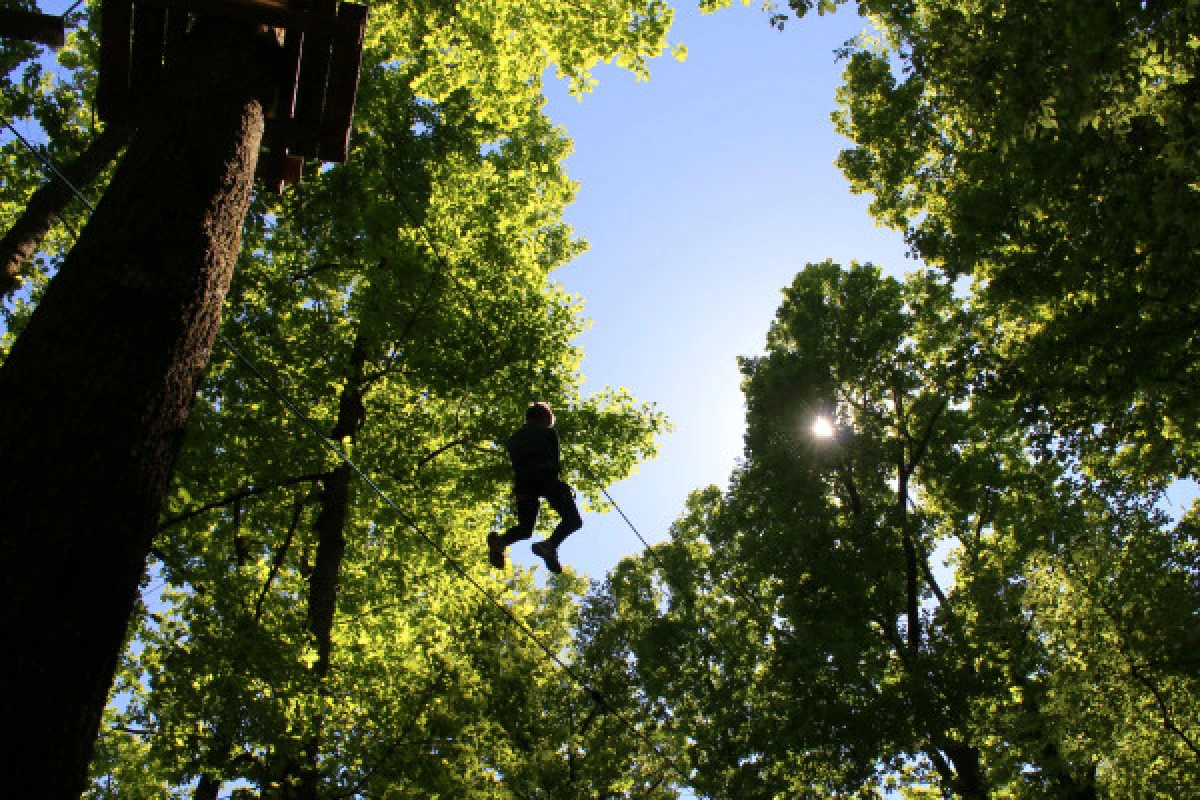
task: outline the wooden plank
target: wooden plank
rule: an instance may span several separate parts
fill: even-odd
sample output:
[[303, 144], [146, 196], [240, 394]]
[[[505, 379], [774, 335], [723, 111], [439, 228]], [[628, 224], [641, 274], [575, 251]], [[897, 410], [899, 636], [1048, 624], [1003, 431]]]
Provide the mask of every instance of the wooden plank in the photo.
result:
[[285, 36], [283, 59], [277, 98], [277, 104], [272, 113], [280, 120], [290, 121], [294, 117], [296, 102], [297, 87], [304, 44], [304, 34], [294, 30], [288, 30]]
[[302, 179], [303, 158], [284, 154], [280, 151], [261, 152], [256, 168], [256, 179], [262, 182], [263, 187], [266, 191], [277, 194], [281, 193], [285, 184], [298, 182]]
[[348, 158], [349, 140], [358, 87], [368, 11], [366, 6], [352, 3], [343, 3], [339, 11], [339, 20], [349, 23], [340, 30], [346, 31], [351, 23], [356, 26], [353, 33], [340, 33], [334, 43], [327, 95], [325, 115], [322, 121], [319, 157], [322, 161], [343, 162]]
[[260, 154], [256, 167], [256, 180], [260, 182], [264, 190], [270, 193], [277, 194], [281, 193], [284, 182], [282, 165], [280, 161], [282, 157], [275, 157], [271, 153], [265, 152]]
[[201, 12], [306, 33], [339, 31], [342, 25], [336, 16], [326, 16], [310, 12], [278, 7], [273, 4], [260, 4], [227, 0], [138, 0], [142, 3], [193, 12]]
[[12, 9], [0, 9], [0, 38], [15, 39], [43, 44], [56, 49], [61, 48], [65, 43], [65, 23], [63, 17]]
[[166, 9], [139, 2], [134, 9], [131, 61], [131, 103], [136, 123], [148, 105], [154, 102], [163, 71], [163, 61], [166, 31]]
[[305, 36], [305, 45], [297, 86], [297, 97], [294, 117], [298, 122], [319, 128], [323, 117], [326, 98], [326, 92], [333, 39], [327, 31], [321, 32], [308, 32]]
[[115, 124], [127, 123], [129, 118], [130, 50], [132, 14], [132, 0], [103, 0], [101, 8], [101, 35], [97, 92], [97, 110], [101, 120]]
[[288, 155], [284, 157], [283, 166], [283, 180], [287, 183], [297, 183], [301, 181], [302, 177], [304, 159], [298, 156]]

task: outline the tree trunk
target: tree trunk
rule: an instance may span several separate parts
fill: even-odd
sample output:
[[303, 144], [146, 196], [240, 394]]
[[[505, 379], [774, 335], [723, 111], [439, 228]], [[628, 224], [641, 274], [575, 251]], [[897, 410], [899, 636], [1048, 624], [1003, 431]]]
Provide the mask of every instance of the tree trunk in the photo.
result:
[[[325, 693], [325, 681], [331, 667], [332, 637], [340, 579], [340, 568], [345, 552], [345, 529], [350, 506], [350, 490], [354, 473], [348, 465], [342, 463], [322, 478], [323, 488], [319, 501], [320, 507], [313, 525], [317, 538], [317, 551], [314, 569], [309, 581], [308, 628], [316, 641], [318, 657], [312, 671], [316, 691], [320, 697]], [[335, 443], [356, 436], [366, 418], [363, 391], [366, 355], [363, 337], [357, 336], [350, 357], [350, 374], [339, 398], [339, 415], [330, 437]], [[323, 717], [319, 711], [312, 720], [302, 764], [293, 764], [289, 770], [296, 779], [285, 781], [284, 800], [317, 800], [320, 787], [319, 758]]]
[[980, 761], [980, 752], [977, 748], [967, 745], [954, 745], [946, 748], [946, 753], [953, 765], [955, 774], [953, 789], [955, 795], [966, 800], [988, 800], [990, 796], [986, 783]]
[[[19, 288], [26, 266], [37, 252], [54, 219], [74, 198], [73, 190], [56, 176], [53, 176], [33, 193], [26, 207], [0, 242], [0, 298]], [[88, 186], [116, 157], [129, 138], [126, 128], [110, 125], [72, 162], [62, 167], [62, 173], [76, 188]]]
[[902, 451], [897, 490], [899, 523], [905, 560], [906, 609], [907, 627], [907, 644], [913, 659], [919, 654], [921, 638], [919, 567], [914, 536], [910, 529], [907, 510], [909, 473], [905, 464]]
[[21, 732], [5, 751], [8, 762], [38, 767], [11, 771], [5, 790], [14, 797], [74, 798], [84, 789], [88, 763], [193, 397], [209, 355], [238, 249], [275, 73], [278, 47], [273, 38], [246, 26], [203, 21], [189, 35], [159, 97], [147, 105], [155, 111], [135, 135], [103, 199], [0, 370], [0, 641], [4, 644], [7, 691], [0, 693], [0, 728]]
[[193, 800], [218, 800], [220, 789], [222, 785], [222, 781], [207, 773], [203, 773], [193, 794]]

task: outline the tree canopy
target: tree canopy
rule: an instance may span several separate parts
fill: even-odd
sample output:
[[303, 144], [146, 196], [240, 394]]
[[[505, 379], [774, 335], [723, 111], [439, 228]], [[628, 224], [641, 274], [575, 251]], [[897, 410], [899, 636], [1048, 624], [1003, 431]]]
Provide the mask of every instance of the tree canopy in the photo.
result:
[[[686, 739], [698, 790], [711, 797], [868, 796], [890, 789], [915, 798], [931, 791], [963, 797], [1080, 797], [1191, 794], [1199, 750], [1194, 711], [1200, 677], [1190, 650], [1199, 600], [1194, 522], [1166, 518], [1135, 476], [1115, 470], [1098, 479], [1039, 453], [1036, 430], [1024, 425], [1010, 403], [987, 392], [986, 318], [931, 273], [914, 273], [902, 283], [865, 264], [844, 269], [828, 262], [808, 265], [786, 293], [763, 356], [743, 361], [748, 422], [745, 460], [724, 492], [714, 487], [695, 493], [668, 542], [622, 564], [590, 602], [607, 613], [608, 634], [588, 643], [613, 659], [629, 651], [629, 679], [642, 691], [647, 712], [667, 717]], [[818, 415], [831, 415], [836, 436], [820, 440], [811, 430]]]
[[[432, 2], [372, 4], [348, 162], [319, 168], [279, 196], [255, 193], [221, 320], [161, 515], [88, 777], [87, 798], [601, 798], [954, 797], [1071, 798], [1195, 796], [1200, 765], [1200, 504], [1177, 518], [1163, 511], [1166, 490], [1197, 475], [1196, 335], [1198, 14], [1195, 1], [860, 0], [854, 7], [874, 26], [839, 52], [846, 68], [834, 124], [850, 141], [837, 162], [879, 223], [902, 231], [919, 266], [904, 275], [867, 263], [808, 262], [786, 289], [761, 353], [741, 359], [746, 413], [745, 453], [726, 486], [698, 488], [663, 542], [621, 562], [602, 582], [487, 569], [483, 536], [509, 523], [510, 475], [502, 444], [532, 399], [552, 404], [565, 445], [565, 475], [593, 510], [607, 510], [604, 488], [653, 456], [666, 419], [625, 389], [580, 390], [582, 307], [552, 276], [587, 246], [562, 219], [576, 189], [563, 168], [572, 142], [543, 112], [542, 80], [551, 68], [579, 96], [591, 90], [595, 65], [610, 61], [643, 78], [667, 45], [672, 9], [664, 3]], [[129, 132], [95, 122], [96, 4], [79, 11], [55, 79], [30, 45], [3, 43], [0, 103], [7, 118], [36, 122], [49, 156], [92, 198], [102, 197]], [[39, 173], [38, 158], [14, 139], [0, 147], [5, 357], [86, 223], [90, 206]], [[842, 10], [847, 0], [798, 0], [766, 7], [771, 24]]]
[[[572, 482], [599, 507], [599, 490], [652, 455], [663, 417], [619, 388], [581, 396], [575, 337], [585, 323], [579, 302], [549, 280], [550, 273], [585, 247], [560, 218], [575, 189], [561, 169], [571, 143], [542, 113], [541, 75], [551, 64], [582, 93], [599, 61], [615, 60], [641, 75], [663, 49], [671, 11], [665, 6], [584, 8], [491, 4], [373, 5], [349, 163], [320, 171], [280, 197], [258, 194], [251, 208], [221, 326], [231, 346], [217, 350], [200, 391], [148, 569], [143, 597], [93, 764], [92, 797], [217, 795], [234, 780], [264, 796], [313, 797], [339, 792], [392, 796], [523, 796], [550, 791], [547, 775], [583, 796], [631, 781], [623, 765], [648, 746], [607, 721], [589, 729], [606, 737], [582, 756], [583, 724], [595, 700], [548, 656], [568, 650], [579, 579], [567, 576], [540, 588], [527, 573], [497, 581], [480, 556], [484, 533], [505, 521], [509, 478], [501, 445], [532, 399], [548, 400], [558, 410]], [[7, 341], [15, 339], [72, 240], [66, 217], [38, 245], [36, 264], [22, 263], [23, 289], [8, 308]], [[71, 69], [73, 136], [98, 137], [90, 111], [96, 48], [91, 26], [76, 31], [59, 61]], [[382, 495], [368, 489], [283, 405], [276, 389], [376, 482]], [[35, 188], [27, 179], [4, 182], [12, 218]], [[73, 154], [47, 124], [50, 153], [67, 164]], [[50, 86], [33, 67], [26, 83]]]
[[1012, 365], [999, 379], [1020, 403], [1029, 422], [1049, 422], [1058, 435], [1081, 439], [1081, 448], [1112, 451], [1132, 442], [1155, 457], [1140, 460], [1151, 476], [1192, 475], [1195, 470], [1194, 342], [1197, 288], [1195, 278], [1197, 196], [1197, 8], [1186, 2], [972, 3], [972, 2], [863, 3], [882, 34], [849, 47], [837, 125], [854, 143], [839, 160], [854, 190], [872, 194], [871, 210], [879, 221], [904, 232], [916, 256], [949, 277], [970, 276], [979, 302], [1000, 333], [997, 352]]

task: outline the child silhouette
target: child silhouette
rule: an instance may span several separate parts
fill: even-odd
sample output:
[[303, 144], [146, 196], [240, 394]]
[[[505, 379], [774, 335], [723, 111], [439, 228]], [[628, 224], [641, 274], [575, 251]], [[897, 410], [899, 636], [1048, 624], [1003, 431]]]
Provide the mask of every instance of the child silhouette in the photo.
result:
[[582, 527], [582, 520], [575, 502], [573, 489], [560, 478], [561, 465], [558, 433], [554, 427], [554, 415], [547, 403], [535, 402], [526, 409], [525, 424], [510, 437], [506, 446], [514, 470], [514, 492], [518, 523], [503, 535], [488, 533], [489, 563], [500, 570], [505, 566], [505, 552], [508, 546], [531, 537], [539, 514], [541, 499], [545, 498], [550, 506], [561, 518], [552, 535], [547, 539], [533, 544], [531, 550], [545, 561], [547, 569], [554, 573], [561, 573], [557, 550], [562, 541]]

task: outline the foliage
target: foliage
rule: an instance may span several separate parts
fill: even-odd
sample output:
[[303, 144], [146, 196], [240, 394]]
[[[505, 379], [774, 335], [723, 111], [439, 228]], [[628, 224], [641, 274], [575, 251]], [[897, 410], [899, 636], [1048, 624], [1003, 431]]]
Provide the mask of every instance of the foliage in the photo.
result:
[[[469, 3], [372, 4], [349, 163], [318, 172], [280, 197], [256, 197], [222, 327], [238, 349], [374, 478], [394, 507], [360, 484], [336, 495], [347, 473], [237, 355], [219, 345], [197, 402], [150, 572], [161, 589], [146, 596], [151, 609], [133, 624], [131, 645], [93, 764], [92, 796], [211, 795], [234, 779], [257, 797], [336, 792], [385, 797], [589, 796], [591, 786], [634, 788], [627, 766], [648, 746], [609, 721], [573, 727], [593, 699], [548, 659], [547, 650], [567, 659], [581, 581], [569, 574], [542, 587], [521, 571], [503, 583], [488, 572], [482, 547], [484, 533], [505, 523], [510, 477], [501, 445], [531, 399], [549, 400], [559, 413], [572, 483], [600, 509], [600, 489], [651, 456], [665, 420], [622, 388], [580, 396], [576, 336], [585, 324], [580, 303], [547, 278], [585, 247], [560, 217], [575, 188], [561, 169], [571, 143], [542, 113], [542, 75], [553, 65], [579, 95], [592, 89], [592, 67], [610, 60], [645, 78], [649, 60], [663, 53], [672, 10], [657, 0], [643, 4]], [[75, 32], [53, 79], [22, 50], [24, 103], [6, 111], [37, 120], [55, 161], [69, 160], [93, 134], [95, 35], [88, 25]], [[74, 216], [44, 241], [40, 268], [14, 302], [5, 328], [15, 336], [69, 243]], [[13, 218], [36, 186], [30, 156], [7, 142], [4, 218]], [[501, 607], [535, 632], [529, 639], [476, 589], [492, 593]], [[314, 621], [331, 595], [332, 628]], [[646, 797], [675, 796], [661, 781]]]
[[[931, 271], [897, 281], [866, 265], [843, 270], [829, 262], [808, 265], [785, 294], [763, 356], [743, 360], [747, 409], [746, 457], [725, 493], [713, 487], [694, 493], [669, 542], [622, 563], [592, 603], [610, 610], [607, 633], [589, 642], [593, 655], [624, 664], [646, 712], [669, 720], [685, 739], [697, 790], [710, 797], [873, 796], [888, 789], [904, 796], [1018, 797], [1185, 796], [1195, 793], [1198, 669], [1190, 655], [1200, 594], [1196, 578], [1194, 520], [1171, 525], [1136, 478], [1112, 473], [1097, 481], [1039, 453], [1036, 430], [1025, 427], [1010, 405], [983, 391], [993, 362], [985, 318]], [[818, 413], [835, 417], [837, 436], [819, 441], [809, 430]], [[936, 559], [949, 555], [954, 572], [936, 568]]]
[[[96, 77], [94, 65], [98, 52], [98, 37], [89, 26], [68, 27], [66, 43], [52, 60], [41, 46], [9, 39], [0, 42], [0, 113], [10, 125], [9, 135], [0, 147], [0, 168], [4, 177], [0, 185], [0, 216], [7, 229], [24, 208], [34, 192], [47, 178], [45, 165], [20, 142], [13, 130], [40, 149], [40, 154], [59, 164], [69, 164], [99, 136], [100, 130], [93, 112]], [[87, 205], [74, 199], [59, 212], [38, 253], [23, 277], [27, 291], [0, 304], [5, 333], [0, 338], [0, 354], [6, 353], [14, 334], [21, 330], [29, 312], [31, 298], [55, 270], [87, 218]], [[67, 16], [68, 25], [79, 22], [86, 15], [81, 11]], [[35, 11], [33, 3], [15, 2], [12, 6]]]
[[1085, 455], [1100, 451], [1107, 459], [1129, 444], [1139, 455], [1125, 460], [1150, 482], [1196, 473], [1194, 323], [1198, 291], [1193, 264], [1198, 245], [1197, 76], [1200, 11], [1193, 2], [1015, 3], [934, 0], [910, 3], [866, 3], [883, 38], [850, 46], [837, 126], [854, 142], [838, 159], [854, 190], [872, 194], [871, 211], [879, 221], [904, 232], [915, 254], [950, 278], [973, 276], [979, 305], [1000, 332], [995, 345], [1008, 367], [996, 379], [996, 388], [1017, 399], [1029, 423], [1046, 422]]

